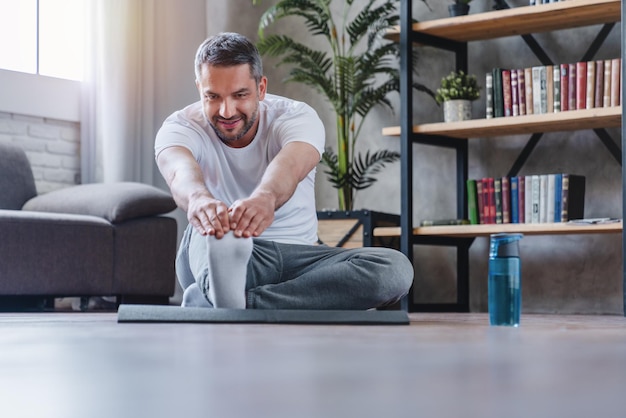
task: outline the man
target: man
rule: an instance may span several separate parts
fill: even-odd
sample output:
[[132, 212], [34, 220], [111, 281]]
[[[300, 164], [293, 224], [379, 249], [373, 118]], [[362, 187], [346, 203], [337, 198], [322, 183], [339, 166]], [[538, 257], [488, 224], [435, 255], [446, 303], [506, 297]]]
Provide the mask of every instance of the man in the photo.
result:
[[367, 309], [392, 304], [406, 294], [413, 280], [413, 268], [407, 258], [396, 250], [381, 248], [344, 249], [317, 245], [317, 223], [314, 193], [315, 166], [319, 163], [324, 146], [324, 127], [314, 110], [306, 104], [267, 93], [267, 79], [263, 75], [261, 59], [255, 46], [244, 36], [233, 33], [223, 33], [206, 40], [198, 49], [195, 60], [196, 83], [201, 99], [167, 118], [156, 137], [155, 150], [157, 163], [179, 207], [186, 211], [189, 222], [181, 243], [176, 265], [178, 279], [184, 291], [183, 306], [267, 309]]

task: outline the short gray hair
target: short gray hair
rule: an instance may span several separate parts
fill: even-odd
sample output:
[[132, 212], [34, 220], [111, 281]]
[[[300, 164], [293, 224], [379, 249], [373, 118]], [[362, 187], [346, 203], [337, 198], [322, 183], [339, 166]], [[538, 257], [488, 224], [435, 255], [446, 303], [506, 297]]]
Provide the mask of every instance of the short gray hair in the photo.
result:
[[223, 32], [207, 39], [200, 45], [197, 51], [195, 59], [195, 70], [196, 80], [200, 79], [202, 65], [207, 64], [214, 66], [227, 67], [248, 64], [250, 68], [251, 75], [258, 84], [262, 78], [263, 72], [261, 57], [255, 45], [246, 37], [237, 33], [227, 32]]

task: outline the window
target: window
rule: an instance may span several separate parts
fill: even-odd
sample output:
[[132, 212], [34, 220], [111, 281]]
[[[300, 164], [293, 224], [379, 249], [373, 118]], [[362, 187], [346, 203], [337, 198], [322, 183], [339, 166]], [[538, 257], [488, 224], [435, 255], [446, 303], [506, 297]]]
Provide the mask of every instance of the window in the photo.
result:
[[0, 0], [0, 68], [15, 71], [75, 80], [81, 80], [83, 76], [85, 13], [84, 0]]

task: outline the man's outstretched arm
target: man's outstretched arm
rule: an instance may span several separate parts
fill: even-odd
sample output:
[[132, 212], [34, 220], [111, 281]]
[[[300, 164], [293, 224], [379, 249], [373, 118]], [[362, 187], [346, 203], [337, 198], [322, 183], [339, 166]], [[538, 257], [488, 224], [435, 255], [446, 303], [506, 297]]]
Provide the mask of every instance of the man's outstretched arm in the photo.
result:
[[183, 147], [170, 147], [160, 152], [157, 159], [157, 164], [171, 191], [174, 199], [180, 208], [186, 211], [188, 220], [201, 235], [215, 235], [218, 239], [230, 230], [229, 225], [228, 207], [222, 202], [214, 198], [206, 188], [200, 168], [190, 151]]

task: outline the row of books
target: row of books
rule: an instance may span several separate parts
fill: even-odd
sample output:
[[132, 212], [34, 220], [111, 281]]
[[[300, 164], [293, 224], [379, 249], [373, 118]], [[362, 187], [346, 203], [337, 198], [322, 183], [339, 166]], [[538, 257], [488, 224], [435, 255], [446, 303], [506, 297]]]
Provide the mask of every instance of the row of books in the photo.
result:
[[473, 179], [467, 180], [468, 213], [470, 224], [531, 223], [542, 223], [567, 222], [573, 219], [584, 219], [585, 176], [561, 173], [509, 177]]
[[519, 69], [510, 69], [494, 68], [491, 73], [486, 73], [486, 118], [542, 114], [573, 110], [618, 106], [621, 104], [621, 58], [531, 67]]

